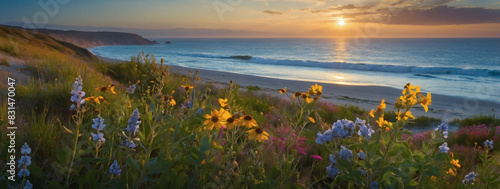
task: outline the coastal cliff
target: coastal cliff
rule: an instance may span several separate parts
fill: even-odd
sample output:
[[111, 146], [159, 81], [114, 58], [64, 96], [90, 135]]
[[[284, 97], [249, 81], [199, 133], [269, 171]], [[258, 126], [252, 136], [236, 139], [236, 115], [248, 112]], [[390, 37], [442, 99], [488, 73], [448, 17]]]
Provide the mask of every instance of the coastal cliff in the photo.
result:
[[121, 45], [142, 45], [155, 44], [155, 42], [151, 41], [140, 36], [136, 34], [129, 33], [115, 32], [97, 32], [75, 31], [72, 30], [68, 31], [57, 30], [45, 29], [39, 29], [38, 32], [47, 34], [59, 40], [75, 44], [79, 46], [87, 48], [92, 47], [100, 46]]

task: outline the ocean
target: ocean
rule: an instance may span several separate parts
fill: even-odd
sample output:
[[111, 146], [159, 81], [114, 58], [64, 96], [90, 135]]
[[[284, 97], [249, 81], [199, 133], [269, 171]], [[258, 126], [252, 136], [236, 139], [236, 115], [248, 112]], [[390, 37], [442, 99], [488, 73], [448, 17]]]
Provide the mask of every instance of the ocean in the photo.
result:
[[[424, 92], [456, 96], [465, 96], [471, 98], [500, 102], [500, 39], [477, 38], [473, 39], [441, 39], [432, 38], [428, 39], [370, 39], [361, 44], [355, 39], [156, 39], [160, 44], [141, 46], [105, 46], [88, 49], [94, 54], [105, 57], [122, 60], [128, 60], [142, 51], [154, 54], [156, 58], [165, 58], [165, 64], [186, 67], [228, 72], [274, 78], [352, 85], [376, 85], [387, 86], [401, 89], [406, 83], [410, 82], [415, 85], [420, 85]], [[170, 44], [163, 43], [168, 40]]]

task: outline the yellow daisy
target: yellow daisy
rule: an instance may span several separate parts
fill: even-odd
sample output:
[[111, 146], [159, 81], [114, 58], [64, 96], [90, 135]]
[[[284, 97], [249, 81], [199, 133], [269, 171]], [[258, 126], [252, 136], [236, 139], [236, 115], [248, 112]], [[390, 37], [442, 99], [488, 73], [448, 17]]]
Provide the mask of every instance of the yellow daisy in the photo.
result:
[[186, 90], [186, 92], [190, 90], [191, 89], [193, 89], [193, 86], [189, 85], [182, 85], [180, 86]]
[[237, 122], [237, 120], [233, 117], [235, 116], [233, 116], [229, 117], [226, 121], [226, 126], [228, 129], [229, 130], [233, 129]]
[[282, 94], [287, 93], [287, 89], [285, 88], [281, 89], [280, 89], [279, 93]]
[[252, 129], [245, 132], [249, 133], [249, 139], [254, 139], [258, 141], [259, 142], [261, 142], [265, 140], [268, 140], [269, 134], [262, 129], [263, 128], [257, 127], [259, 128]]
[[239, 119], [238, 124], [239, 125], [244, 126], [248, 128], [252, 128], [257, 126], [257, 122], [255, 121], [251, 115], [244, 115], [243, 117]]
[[207, 119], [204, 123], [205, 127], [206, 125], [205, 129], [210, 130], [212, 130], [214, 126], [217, 130], [219, 129], [226, 124], [226, 122], [227, 118], [231, 116], [228, 112], [221, 108], [218, 112], [216, 109], [212, 110], [212, 111], [211, 115], [205, 115], [206, 120]]

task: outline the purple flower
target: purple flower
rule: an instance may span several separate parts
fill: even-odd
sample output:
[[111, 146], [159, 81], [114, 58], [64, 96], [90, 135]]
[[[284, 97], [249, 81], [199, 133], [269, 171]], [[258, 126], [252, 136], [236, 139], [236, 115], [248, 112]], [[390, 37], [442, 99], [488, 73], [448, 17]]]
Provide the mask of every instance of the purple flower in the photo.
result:
[[118, 164], [116, 160], [114, 160], [114, 161], [110, 167], [109, 170], [109, 172], [116, 175], [116, 176], [120, 176], [121, 170], [119, 165]]
[[96, 129], [97, 130], [103, 130], [104, 126], [105, 128], [104, 120], [99, 114], [98, 117], [93, 119], [94, 125], [93, 123], [92, 128]]
[[27, 145], [26, 141], [23, 146], [21, 148], [21, 154], [30, 154], [31, 152], [31, 148]]
[[77, 110], [81, 108], [81, 105], [85, 103], [85, 100], [82, 98], [84, 97], [86, 93], [83, 91], [82, 92], [83, 88], [82, 86], [83, 84], [81, 76], [77, 77], [79, 78], [76, 78], [74, 83], [73, 84], [73, 90], [69, 93], [72, 95], [70, 99], [74, 104], [73, 103], [70, 107], [70, 110]]
[[353, 156], [352, 151], [347, 148], [346, 148], [343, 146], [341, 146], [341, 150], [340, 150], [339, 154], [341, 158], [346, 159], [349, 161], [351, 160], [349, 159], [354, 157]]
[[358, 157], [363, 160], [365, 159], [365, 155], [363, 151], [361, 151], [358, 153]]
[[337, 168], [335, 167], [333, 163], [328, 166], [326, 168], [328, 175], [328, 177], [332, 178], [336, 176], [339, 172]]
[[444, 153], [448, 153], [449, 149], [449, 147], [447, 147], [447, 143], [445, 142], [440, 146], [439, 147], [439, 152]]
[[444, 136], [444, 138], [447, 138], [448, 136], [448, 125], [445, 123], [444, 123], [440, 125], [435, 129], [436, 132], [437, 130], [439, 134], [440, 133], [442, 132]]
[[493, 149], [494, 148], [493, 144], [493, 140], [487, 140], [484, 142], [485, 148]]
[[33, 187], [33, 186], [28, 179], [24, 187], [22, 188], [25, 189], [32, 189]]
[[465, 185], [469, 184], [472, 185], [475, 180], [475, 178], [477, 175], [478, 174], [474, 172], [470, 172], [470, 173], [466, 175], [464, 180], [462, 180], [462, 184]]
[[127, 128], [126, 130], [131, 133], [134, 134], [138, 131], [139, 127], [140, 122], [141, 123], [140, 119], [140, 115], [137, 108], [136, 108], [130, 118], [128, 122]]

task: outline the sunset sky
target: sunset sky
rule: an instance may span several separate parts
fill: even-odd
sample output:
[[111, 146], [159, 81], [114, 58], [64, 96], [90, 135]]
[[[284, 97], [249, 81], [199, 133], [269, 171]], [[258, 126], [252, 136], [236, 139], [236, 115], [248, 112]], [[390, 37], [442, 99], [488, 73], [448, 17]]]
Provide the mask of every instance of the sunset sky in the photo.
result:
[[[42, 0], [38, 1], [26, 0], [1, 0], [0, 5], [0, 23], [24, 23], [23, 18], [40, 26], [50, 25], [113, 27], [135, 29], [149, 29], [156, 32], [145, 34], [153, 37], [172, 36], [176, 32], [168, 30], [173, 28], [200, 29], [217, 29], [219, 37], [355, 37], [361, 35], [372, 37], [500, 37], [500, 0], [390, 0], [251, 0], [147, 0], [143, 1], [133, 0], [110, 0], [106, 1], [96, 0]], [[56, 2], [58, 6], [42, 6], [37, 2]], [[206, 30], [191, 31], [199, 37], [205, 37]], [[229, 30], [244, 30], [242, 31], [227, 31]]]

